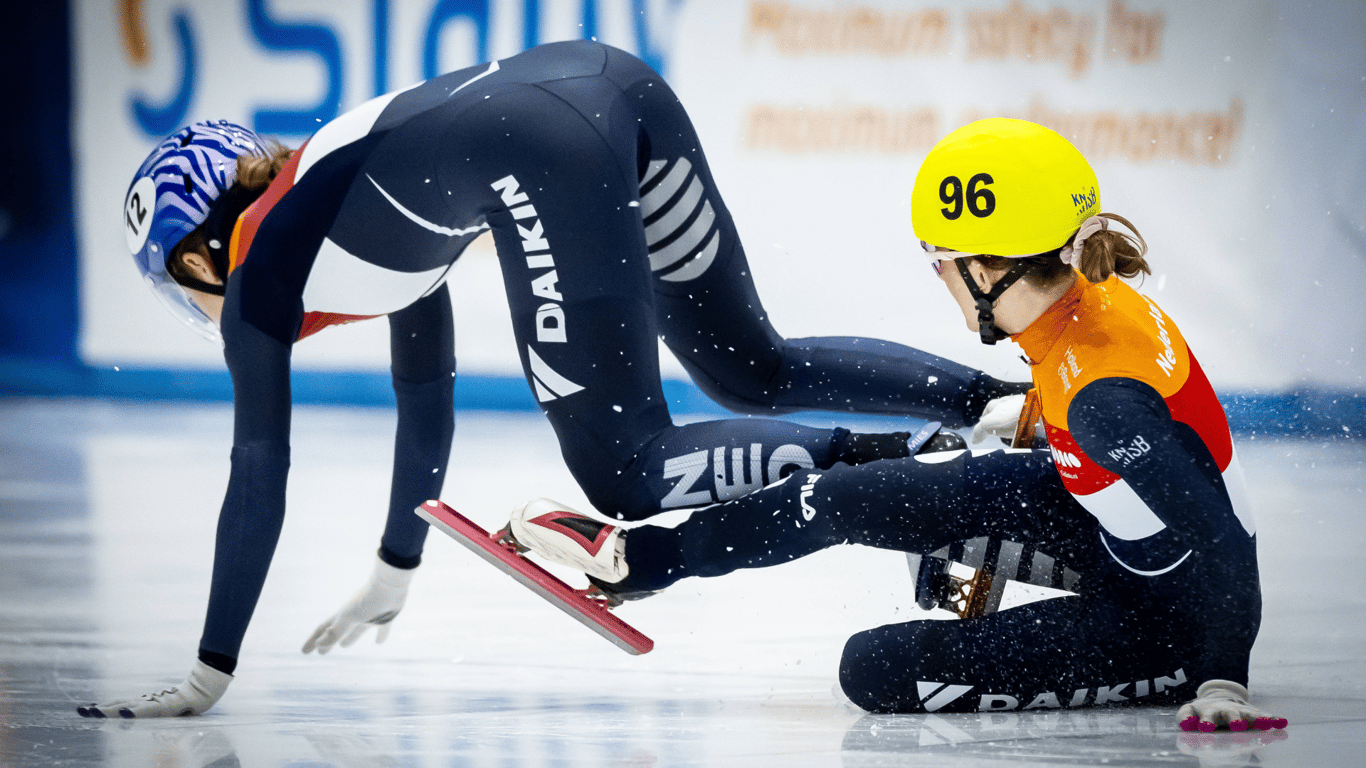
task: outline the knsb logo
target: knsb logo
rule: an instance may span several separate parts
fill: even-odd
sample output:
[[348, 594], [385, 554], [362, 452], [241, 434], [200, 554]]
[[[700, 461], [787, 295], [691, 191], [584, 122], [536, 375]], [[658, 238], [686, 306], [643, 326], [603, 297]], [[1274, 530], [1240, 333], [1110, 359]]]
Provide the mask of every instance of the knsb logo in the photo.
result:
[[1097, 205], [1099, 198], [1096, 188], [1092, 187], [1088, 190], [1080, 193], [1071, 193], [1071, 201], [1079, 213], [1085, 213]]

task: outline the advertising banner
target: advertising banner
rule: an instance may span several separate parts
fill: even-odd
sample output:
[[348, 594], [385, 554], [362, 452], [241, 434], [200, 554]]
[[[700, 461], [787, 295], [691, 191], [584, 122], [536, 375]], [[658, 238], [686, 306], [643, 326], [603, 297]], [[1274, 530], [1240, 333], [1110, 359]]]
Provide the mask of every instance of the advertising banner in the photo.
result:
[[[1100, 178], [1103, 209], [1127, 217], [1147, 239], [1153, 273], [1135, 284], [1173, 316], [1219, 389], [1275, 389], [1303, 385], [1360, 386], [1366, 365], [1354, 347], [1366, 340], [1366, 313], [1357, 294], [1366, 281], [1366, 216], [1354, 202], [1366, 186], [1363, 8], [1353, 4], [1293, 6], [1267, 2], [992, 0], [946, 3], [880, 1], [551, 0], [233, 0], [229, 1], [83, 0], [73, 10], [76, 176], [81, 268], [81, 356], [91, 366], [221, 368], [220, 352], [181, 328], [140, 284], [120, 231], [120, 206], [134, 171], [159, 138], [196, 119], [227, 118], [296, 146], [327, 121], [378, 94], [547, 41], [588, 37], [628, 50], [658, 69], [674, 86], [700, 133], [719, 189], [736, 220], [766, 311], [784, 336], [873, 336], [920, 347], [1005, 376], [1026, 377], [1012, 346], [982, 347], [921, 255], [908, 215], [912, 181], [922, 159], [939, 137], [980, 116], [1010, 116], [1041, 122], [1068, 137], [1090, 160]], [[491, 241], [472, 245], [451, 273], [460, 367], [467, 374], [517, 375], [520, 371]], [[375, 320], [329, 330], [297, 345], [294, 365], [304, 369], [387, 370], [387, 326]], [[665, 374], [683, 378], [680, 366], [666, 359]]]

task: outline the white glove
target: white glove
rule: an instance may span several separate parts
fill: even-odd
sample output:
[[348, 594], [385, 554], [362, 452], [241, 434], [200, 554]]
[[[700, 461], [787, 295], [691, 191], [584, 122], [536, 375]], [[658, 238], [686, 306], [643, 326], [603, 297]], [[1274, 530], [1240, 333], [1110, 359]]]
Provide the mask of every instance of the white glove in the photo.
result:
[[119, 700], [77, 708], [77, 713], [84, 717], [103, 718], [113, 716], [128, 718], [140, 718], [197, 715], [209, 710], [224, 694], [233, 676], [212, 668], [200, 661], [196, 663], [188, 677], [180, 685], [129, 700]]
[[1025, 394], [1016, 394], [990, 400], [986, 405], [980, 419], [973, 428], [971, 437], [973, 444], [979, 444], [987, 438], [994, 436], [1009, 443], [1013, 440], [1025, 401]]
[[1213, 679], [1202, 683], [1197, 690], [1197, 698], [1181, 706], [1177, 715], [1180, 728], [1185, 731], [1211, 732], [1223, 726], [1235, 731], [1244, 731], [1253, 726], [1259, 730], [1282, 729], [1288, 724], [1286, 719], [1275, 717], [1248, 704], [1249, 694], [1245, 687], [1229, 680]]
[[404, 605], [409, 585], [415, 569], [400, 569], [390, 565], [377, 558], [375, 569], [367, 585], [337, 613], [318, 627], [301, 648], [306, 655], [316, 649], [321, 654], [326, 654], [339, 639], [341, 647], [350, 647], [370, 626], [378, 626], [376, 642], [381, 644], [387, 637], [391, 622]]

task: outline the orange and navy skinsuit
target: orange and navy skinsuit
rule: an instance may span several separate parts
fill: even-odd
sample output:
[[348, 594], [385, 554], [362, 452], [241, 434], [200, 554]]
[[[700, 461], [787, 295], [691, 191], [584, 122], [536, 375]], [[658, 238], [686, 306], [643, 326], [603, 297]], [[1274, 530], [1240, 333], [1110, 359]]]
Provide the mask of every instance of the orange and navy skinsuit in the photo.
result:
[[1260, 622], [1260, 596], [1255, 548], [1255, 523], [1226, 417], [1204, 372], [1176, 326], [1153, 301], [1114, 277], [1094, 285], [1078, 274], [1077, 284], [1015, 340], [1028, 356], [1041, 403], [1047, 439], [1062, 484], [1099, 523], [1098, 538], [1106, 553], [1138, 590], [1162, 590], [1193, 608], [1187, 615], [1204, 628], [1204, 654], [1197, 663], [1206, 675], [1246, 683], [1247, 659]]
[[618, 590], [658, 590], [686, 576], [717, 576], [737, 569], [775, 565], [843, 542], [923, 554], [984, 540], [999, 573], [1038, 584], [1041, 573], [1059, 579], [1058, 561], [1082, 575], [1077, 584], [1054, 583], [1077, 593], [960, 621], [912, 621], [865, 630], [848, 639], [841, 664], [841, 686], [854, 703], [876, 712], [999, 711], [1128, 704], [1175, 704], [1194, 698], [1197, 685], [1212, 677], [1247, 683], [1248, 656], [1261, 619], [1254, 531], [1226, 419], [1209, 383], [1176, 327], [1156, 305], [1114, 277], [1094, 286], [1078, 275], [1078, 284], [1016, 338], [1032, 362], [1051, 448], [909, 458], [799, 472], [785, 482], [708, 510], [671, 529], [641, 526], [627, 534], [626, 559], [630, 573]]
[[1206, 376], [1175, 325], [1156, 304], [1114, 277], [1094, 285], [1078, 274], [1078, 283], [1024, 332], [1013, 337], [1027, 354], [1041, 402], [1047, 440], [1064, 487], [1100, 522], [1102, 543], [1117, 563], [1138, 575], [1158, 575], [1173, 569], [1199, 549], [1199, 541], [1241, 529], [1247, 538], [1256, 534], [1243, 479], [1224, 412]]

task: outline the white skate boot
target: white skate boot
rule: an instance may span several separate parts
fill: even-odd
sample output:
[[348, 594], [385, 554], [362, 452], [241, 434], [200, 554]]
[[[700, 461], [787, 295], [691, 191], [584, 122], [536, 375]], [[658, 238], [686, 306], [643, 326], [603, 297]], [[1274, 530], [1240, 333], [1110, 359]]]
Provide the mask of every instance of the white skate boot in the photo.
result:
[[529, 502], [513, 510], [506, 532], [519, 549], [532, 551], [548, 560], [583, 572], [596, 582], [615, 583], [625, 578], [630, 573], [624, 557], [625, 531], [619, 527], [590, 518], [552, 500], [541, 498]]

